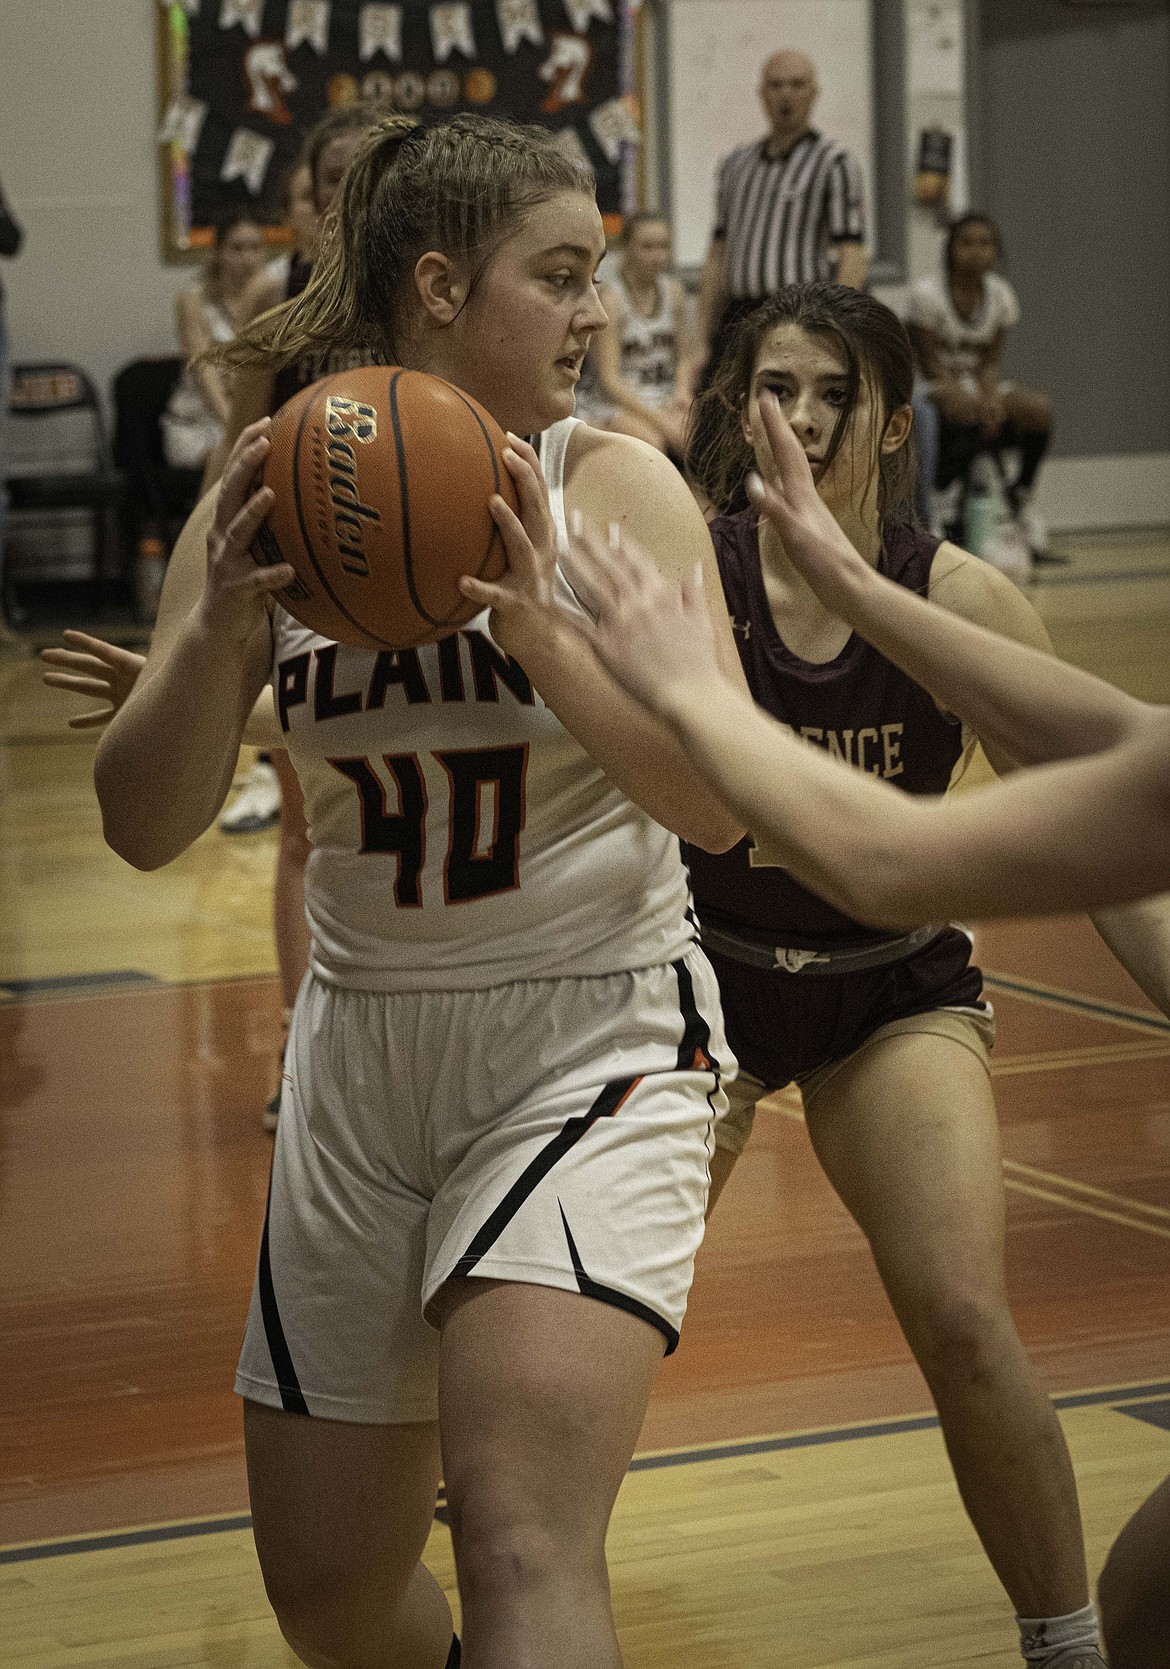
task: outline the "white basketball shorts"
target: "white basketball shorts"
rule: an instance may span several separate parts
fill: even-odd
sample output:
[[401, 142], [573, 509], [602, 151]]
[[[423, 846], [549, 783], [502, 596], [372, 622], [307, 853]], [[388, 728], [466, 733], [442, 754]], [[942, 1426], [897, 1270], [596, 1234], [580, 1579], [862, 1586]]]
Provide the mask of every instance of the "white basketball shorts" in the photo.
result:
[[716, 977], [695, 946], [678, 963], [594, 978], [528, 981], [468, 992], [376, 993], [327, 986], [310, 975], [301, 990], [291, 1027], [268, 1206], [236, 1389], [241, 1395], [277, 1407], [340, 1420], [393, 1423], [436, 1419], [438, 1335], [424, 1318], [439, 1288], [452, 1274], [525, 1282], [576, 1292], [640, 1316], [663, 1333], [668, 1353], [677, 1343], [704, 1219], [715, 1126], [727, 1108], [720, 1082], [736, 1071], [723, 1032]]

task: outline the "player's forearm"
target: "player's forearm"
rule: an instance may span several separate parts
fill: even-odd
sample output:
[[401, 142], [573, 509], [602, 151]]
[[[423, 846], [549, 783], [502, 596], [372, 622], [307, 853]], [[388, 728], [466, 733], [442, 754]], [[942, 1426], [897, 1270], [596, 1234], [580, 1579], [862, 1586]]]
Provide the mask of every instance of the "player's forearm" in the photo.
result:
[[688, 842], [711, 852], [728, 851], [746, 832], [713, 788], [697, 777], [678, 738], [667, 725], [628, 696], [607, 674], [583, 640], [571, 631], [556, 626], [522, 659], [525, 670], [554, 715], [630, 799], [666, 828]]
[[747, 696], [722, 680], [715, 686], [689, 690], [669, 707], [669, 721], [699, 776], [719, 793], [746, 828], [763, 837], [798, 881], [851, 917], [882, 926], [916, 925], [923, 918], [901, 900], [896, 883], [902, 853], [910, 831], [907, 814], [918, 810], [892, 788], [837, 764], [819, 749], [790, 735]]
[[965, 620], [893, 584], [858, 564], [826, 600], [887, 658], [928, 689], [941, 705], [963, 718], [980, 737], [1021, 764], [1030, 765], [1096, 753], [1138, 732], [1156, 711], [1092, 675]]
[[1165, 893], [1124, 907], [1094, 911], [1092, 919], [1101, 937], [1141, 989], [1164, 1014], [1170, 1017], [1170, 895]]
[[209, 631], [193, 611], [164, 662], [152, 671], [149, 667], [105, 732], [97, 753], [94, 774], [107, 844], [134, 867], [150, 871], [176, 858], [211, 824], [229, 789], [246, 718], [257, 696], [245, 648]]
[[797, 740], [727, 685], [672, 697], [665, 711], [696, 767], [754, 833], [765, 839], [799, 882], [854, 918], [891, 930], [957, 917], [977, 919], [1115, 904], [1156, 891], [1170, 880], [1170, 767], [1167, 727], [1100, 758], [1059, 763], [950, 799], [917, 799], [833, 760], [821, 750]]

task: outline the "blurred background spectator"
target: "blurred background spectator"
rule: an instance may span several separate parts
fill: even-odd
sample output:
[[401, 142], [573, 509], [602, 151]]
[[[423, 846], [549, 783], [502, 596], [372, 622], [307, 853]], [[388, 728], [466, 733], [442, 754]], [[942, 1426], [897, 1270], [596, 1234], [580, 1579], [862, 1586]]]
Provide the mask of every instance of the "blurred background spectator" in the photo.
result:
[[970, 211], [953, 222], [943, 249], [942, 271], [922, 276], [910, 288], [906, 320], [915, 349], [920, 377], [915, 405], [923, 494], [918, 507], [930, 526], [941, 533], [956, 516], [958, 493], [976, 456], [992, 453], [1003, 468], [1003, 453], [1013, 451], [1018, 459], [1010, 479], [1004, 473], [1004, 495], [1024, 541], [1035, 556], [1046, 554], [1047, 532], [1031, 503], [1035, 479], [1052, 434], [1052, 404], [1048, 396], [1003, 378], [1000, 364], [1006, 333], [1020, 321], [1019, 301], [1009, 281], [995, 269], [1003, 250], [997, 225], [985, 214]]
[[672, 244], [669, 220], [649, 210], [628, 217], [623, 230], [619, 257], [610, 280], [599, 282], [600, 295], [610, 322], [594, 339], [587, 362], [584, 394], [578, 397], [578, 414], [600, 427], [639, 438], [682, 461], [686, 423], [701, 356], [690, 303], [680, 279], [671, 273]]
[[219, 367], [196, 360], [211, 343], [231, 341], [247, 316], [242, 305], [250, 284], [265, 262], [266, 247], [263, 227], [251, 213], [243, 212], [227, 217], [217, 229], [215, 248], [196, 283], [180, 291], [176, 299], [177, 334], [186, 366], [161, 418], [164, 456], [172, 468], [201, 470], [208, 456], [220, 440], [232, 406], [228, 376]]

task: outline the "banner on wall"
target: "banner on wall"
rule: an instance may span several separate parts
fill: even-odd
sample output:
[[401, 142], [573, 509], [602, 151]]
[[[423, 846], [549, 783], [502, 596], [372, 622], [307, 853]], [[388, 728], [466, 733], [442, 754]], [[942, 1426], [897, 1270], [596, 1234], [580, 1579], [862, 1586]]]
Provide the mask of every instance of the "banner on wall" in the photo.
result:
[[210, 245], [215, 224], [228, 212], [249, 205], [265, 222], [279, 222], [282, 190], [306, 132], [331, 105], [375, 97], [426, 122], [464, 109], [540, 124], [556, 134], [566, 151], [593, 169], [602, 213], [614, 217], [636, 206], [636, 160], [639, 135], [632, 43], [638, 0], [402, 0], [390, 5], [358, 0], [160, 0], [160, 112], [158, 134], [163, 167], [164, 249], [167, 259], [189, 259]]

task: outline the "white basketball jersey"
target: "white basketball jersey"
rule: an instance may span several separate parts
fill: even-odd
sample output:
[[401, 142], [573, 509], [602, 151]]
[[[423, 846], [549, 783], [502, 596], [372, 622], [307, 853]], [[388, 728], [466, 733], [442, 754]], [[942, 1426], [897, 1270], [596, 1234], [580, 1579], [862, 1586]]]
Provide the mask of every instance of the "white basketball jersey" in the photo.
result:
[[678, 349], [676, 335], [676, 325], [669, 287], [662, 277], [657, 280], [655, 310], [649, 317], [639, 312], [618, 270], [616, 285], [621, 292], [626, 307], [620, 349], [620, 376], [625, 383], [636, 391], [638, 398], [651, 407], [664, 405], [674, 398]]
[[[626, 798], [534, 692], [520, 665], [506, 657], [489, 636], [486, 611], [441, 643], [414, 650], [376, 652], [338, 645], [307, 630], [278, 606], [274, 615], [274, 695], [279, 719], [303, 789], [311, 848], [305, 880], [314, 973], [327, 982], [360, 990], [473, 989], [526, 978], [597, 975], [674, 961], [696, 937], [687, 917], [688, 888], [677, 839]], [[575, 417], [546, 430], [539, 449], [561, 545], [565, 546], [564, 459]], [[558, 569], [558, 596], [576, 606]]]

